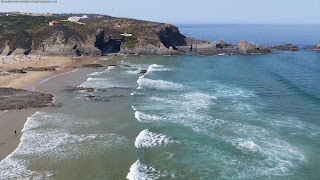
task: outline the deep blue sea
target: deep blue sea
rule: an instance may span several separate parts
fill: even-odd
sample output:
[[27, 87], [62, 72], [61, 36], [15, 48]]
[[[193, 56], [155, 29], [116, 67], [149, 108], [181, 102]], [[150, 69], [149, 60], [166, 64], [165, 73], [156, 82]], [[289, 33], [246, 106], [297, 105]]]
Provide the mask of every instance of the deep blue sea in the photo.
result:
[[[13, 153], [0, 163], [0, 179], [122, 179], [139, 180], [162, 179], [184, 179], [223, 180], [227, 179], [248, 180], [264, 179], [287, 180], [301, 180], [320, 179], [320, 52], [301, 49], [297, 51], [276, 50], [273, 54], [258, 54], [227, 56], [197, 56], [190, 54], [183, 56], [124, 56], [101, 58], [97, 63], [103, 64], [106, 68], [94, 69], [79, 69], [61, 76], [57, 76], [35, 86], [36, 90], [54, 93], [57, 104], [61, 103], [62, 107], [44, 108], [28, 118], [24, 128], [20, 145]], [[182, 34], [208, 40], [216, 40], [222, 37], [228, 43], [238, 44], [241, 39], [264, 45], [271, 45], [291, 43], [299, 46], [314, 45], [320, 40], [320, 26], [244, 25], [178, 25]], [[63, 91], [66, 85], [72, 86], [91, 87], [101, 90], [93, 92], [78, 91], [70, 92]], [[100, 101], [93, 101], [85, 96], [100, 96]], [[138, 74], [141, 70], [148, 70], [146, 74]]]

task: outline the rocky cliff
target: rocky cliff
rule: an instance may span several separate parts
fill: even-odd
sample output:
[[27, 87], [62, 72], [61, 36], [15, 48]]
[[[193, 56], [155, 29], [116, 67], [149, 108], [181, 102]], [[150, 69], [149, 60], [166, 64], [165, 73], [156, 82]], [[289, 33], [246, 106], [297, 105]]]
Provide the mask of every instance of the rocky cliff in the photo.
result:
[[[214, 55], [218, 53], [241, 53], [245, 54], [256, 53], [270, 53], [271, 51], [266, 47], [244, 41], [235, 46], [230, 44], [225, 43], [223, 39], [216, 41], [211, 41], [196, 39], [192, 37], [186, 37], [180, 33], [176, 26], [169, 24], [123, 18], [94, 16], [78, 23], [64, 21], [69, 15], [60, 15], [45, 17], [39, 17], [20, 15], [9, 17], [0, 16], [0, 55], [14, 55], [29, 54], [49, 56], [96, 56], [105, 55], [111, 53], [144, 54], [152, 55], [155, 54], [183, 54], [186, 52], [195, 52], [202, 55]], [[63, 22], [63, 26], [49, 26], [49, 22], [53, 20], [58, 20]]]
[[[30, 54], [50, 56], [82, 56], [80, 55], [93, 56], [104, 55], [110, 53], [114, 53], [121, 52], [126, 53], [149, 54], [177, 54], [176, 46], [186, 45], [185, 36], [181, 35], [177, 27], [169, 24], [159, 23], [132, 19], [108, 17], [92, 17], [87, 19], [80, 24], [63, 21], [64, 26], [49, 26], [49, 22], [53, 20], [63, 20], [67, 18], [62, 16], [45, 17], [19, 16], [9, 17], [0, 16], [0, 54], [5, 55], [18, 54], [16, 55], [26, 54]], [[122, 36], [125, 32], [129, 36]]]

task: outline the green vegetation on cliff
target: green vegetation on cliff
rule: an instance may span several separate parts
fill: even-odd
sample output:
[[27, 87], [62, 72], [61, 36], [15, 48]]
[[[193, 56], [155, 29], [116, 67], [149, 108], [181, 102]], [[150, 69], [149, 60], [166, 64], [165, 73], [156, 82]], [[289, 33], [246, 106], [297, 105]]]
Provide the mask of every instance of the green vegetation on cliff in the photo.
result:
[[[89, 16], [89, 18], [80, 22], [84, 24], [66, 21], [67, 18], [75, 15], [69, 14], [61, 14], [63, 15], [45, 16], [32, 16], [26, 15], [4, 16], [0, 16], [0, 54], [6, 55], [13, 53], [36, 53], [52, 55], [45, 52], [56, 50], [55, 55], [73, 55], [76, 50], [78, 54], [96, 55], [96, 50], [107, 51], [109, 46], [114, 46], [112, 51], [119, 51], [122, 49], [135, 49], [152, 45], [154, 48], [173, 47], [180, 45], [185, 45], [184, 36], [179, 33], [178, 29], [174, 26], [166, 24], [139, 20], [125, 18], [105, 17], [100, 17]], [[49, 22], [54, 20], [62, 22], [64, 26], [49, 26]], [[124, 33], [131, 33], [132, 37], [124, 37], [120, 35]]]

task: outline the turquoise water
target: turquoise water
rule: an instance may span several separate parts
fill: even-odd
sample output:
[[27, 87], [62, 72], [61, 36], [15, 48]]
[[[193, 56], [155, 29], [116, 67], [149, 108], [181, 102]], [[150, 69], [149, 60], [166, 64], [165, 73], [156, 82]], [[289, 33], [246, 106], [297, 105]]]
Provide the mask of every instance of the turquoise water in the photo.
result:
[[[0, 179], [152, 179], [319, 179], [320, 149], [319, 117], [320, 101], [320, 53], [316, 51], [302, 50], [298, 51], [277, 51], [273, 54], [263, 55], [213, 56], [121, 56], [110, 59], [105, 58], [97, 62], [106, 65], [118, 63], [116, 68], [80, 69], [61, 76], [57, 76], [34, 87], [38, 90], [54, 93], [57, 103], [61, 103], [62, 107], [44, 108], [29, 118], [24, 127], [22, 141], [17, 150], [0, 163]], [[293, 29], [289, 25], [287, 32], [286, 41], [300, 45], [315, 44], [311, 38], [319, 31], [319, 27], [306, 28], [312, 33], [302, 40], [298, 40], [296, 35], [305, 31], [302, 27]], [[277, 42], [279, 31], [272, 31], [276, 26], [265, 27], [265, 32], [256, 30], [260, 27], [241, 26], [236, 28], [238, 35], [244, 37], [246, 33], [258, 38], [259, 33], [277, 32], [268, 38], [261, 38], [265, 42]], [[205, 39], [216, 39], [215, 31], [221, 32], [222, 26], [198, 27], [183, 26], [180, 30], [184, 33], [199, 37], [197, 32], [201, 31]], [[83, 92], [79, 91], [71, 92], [63, 91], [66, 85], [74, 86], [91, 87], [107, 91]], [[99, 102], [86, 99], [87, 94], [103, 97]], [[224, 26], [226, 36], [235, 37], [229, 26]], [[147, 75], [137, 74], [144, 69], [148, 69]]]

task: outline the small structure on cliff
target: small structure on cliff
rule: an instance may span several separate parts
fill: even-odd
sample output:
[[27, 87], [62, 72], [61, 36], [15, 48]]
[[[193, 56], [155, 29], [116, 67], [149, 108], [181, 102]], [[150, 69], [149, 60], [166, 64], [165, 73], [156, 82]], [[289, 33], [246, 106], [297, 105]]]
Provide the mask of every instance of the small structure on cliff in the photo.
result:
[[63, 26], [63, 23], [61, 23], [58, 21], [51, 21], [50, 23], [49, 21], [49, 26]]
[[121, 36], [128, 37], [132, 37], [132, 34], [127, 33], [123, 33], [122, 35], [121, 33]]

